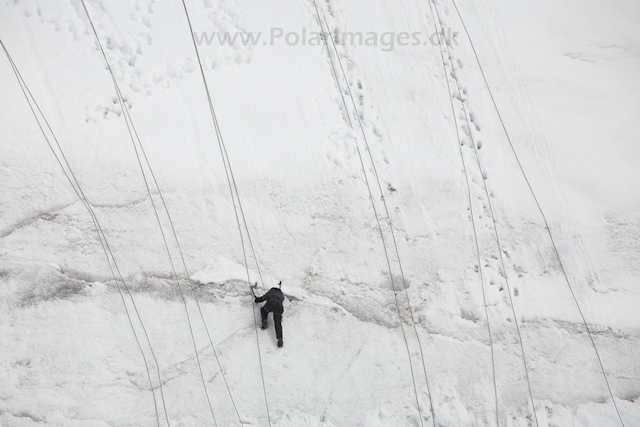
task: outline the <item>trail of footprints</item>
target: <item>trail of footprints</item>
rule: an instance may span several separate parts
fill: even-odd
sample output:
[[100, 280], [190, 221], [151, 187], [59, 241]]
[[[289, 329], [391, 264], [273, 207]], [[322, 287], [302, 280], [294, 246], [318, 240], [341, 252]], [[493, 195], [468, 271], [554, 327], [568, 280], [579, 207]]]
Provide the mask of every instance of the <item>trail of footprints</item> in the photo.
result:
[[[340, 59], [345, 70], [347, 82], [344, 78], [330, 39], [327, 39], [340, 84], [334, 83], [337, 92], [343, 96], [346, 102], [348, 111], [346, 112], [341, 96], [336, 94], [335, 102], [344, 117], [344, 121], [348, 123], [350, 118], [354, 129], [349, 132], [335, 132], [331, 137], [333, 144], [327, 152], [327, 158], [339, 168], [352, 167], [347, 165], [357, 154], [356, 140], [359, 145], [363, 156], [368, 157], [365, 144], [359, 126], [358, 117], [367, 133], [367, 140], [373, 152], [371, 153], [376, 165], [382, 160], [386, 165], [390, 163], [386, 152], [381, 148], [384, 138], [383, 134], [373, 121], [369, 121], [366, 112], [372, 109], [367, 103], [367, 93], [362, 80], [353, 76], [357, 76], [357, 68], [346, 46], [338, 44], [337, 39], [336, 28], [330, 28], [333, 34]], [[320, 11], [324, 10], [328, 23], [332, 26], [332, 21], [338, 19], [336, 10], [330, 0], [325, 0], [324, 9], [320, 5]], [[348, 85], [355, 100], [357, 111], [353, 111], [353, 107], [348, 89], [346, 85]], [[384, 187], [391, 187], [389, 180], [381, 177], [384, 181]], [[331, 66], [329, 57], [325, 60]], [[371, 163], [367, 159], [365, 164]], [[387, 192], [390, 194], [397, 190]]]
[[[117, 78], [123, 90], [124, 99], [129, 109], [133, 109], [135, 105], [134, 99], [141, 95], [147, 97], [158, 91], [172, 87], [173, 81], [181, 79], [195, 71], [195, 60], [193, 51], [186, 45], [185, 50], [164, 61], [153, 62], [154, 52], [162, 41], [154, 37], [154, 27], [158, 13], [168, 13], [164, 5], [158, 5], [157, 0], [135, 0], [132, 5], [127, 6], [127, 14], [115, 16], [111, 13], [118, 5], [111, 5], [100, 7], [88, 1], [89, 12], [91, 13]], [[90, 32], [85, 14], [79, 1], [71, 2], [72, 12], [65, 11], [61, 6], [53, 3], [27, 4], [13, 0], [10, 5], [19, 9], [25, 17], [36, 18], [44, 25], [52, 26], [55, 31], [62, 34], [68, 33], [73, 41], [88, 40]], [[236, 32], [245, 30], [240, 24], [240, 17], [222, 0], [204, 0], [204, 10], [198, 10], [198, 15], [204, 15], [211, 25], [195, 28], [196, 32], [201, 31]], [[251, 57], [251, 47], [240, 44], [221, 46], [217, 43], [201, 43], [200, 48], [206, 70], [211, 70], [227, 62], [240, 63], [250, 62]], [[85, 122], [91, 122], [119, 118], [122, 114], [122, 110], [118, 102], [110, 97], [100, 100], [85, 100]], [[184, 20], [184, 26], [174, 28], [176, 32], [187, 32], [188, 28], [183, 16], [175, 17], [176, 26]], [[126, 22], [127, 26], [121, 26], [121, 22]], [[119, 31], [114, 31], [113, 27], [118, 27]]]
[[[482, 161], [482, 152], [484, 145], [481, 134], [482, 128], [478, 117], [468, 104], [468, 89], [460, 82], [459, 74], [464, 65], [461, 59], [454, 57], [453, 42], [445, 37], [445, 61], [447, 70], [446, 77], [451, 83], [452, 96], [456, 110], [456, 120], [461, 132], [461, 142], [464, 162], [468, 173], [474, 207], [474, 214], [483, 261], [482, 266], [489, 289], [494, 289], [501, 293], [506, 291], [506, 286], [507, 273], [510, 278], [513, 296], [518, 297], [520, 293], [518, 287], [514, 285], [511, 272], [505, 272], [504, 268], [509, 269], [511, 260], [504, 241], [499, 242], [505, 264], [503, 269], [498, 242], [496, 238], [496, 225], [493, 218], [489, 198], [495, 197], [487, 182], [490, 175]], [[517, 277], [522, 278], [526, 273], [522, 267], [513, 264], [513, 268], [517, 273]], [[508, 295], [502, 295], [501, 300], [506, 304], [510, 304]], [[500, 219], [495, 211], [496, 216], [495, 220], [499, 223]], [[449, 11], [445, 10], [444, 15], [449, 15]], [[458, 33], [453, 33], [454, 39]]]

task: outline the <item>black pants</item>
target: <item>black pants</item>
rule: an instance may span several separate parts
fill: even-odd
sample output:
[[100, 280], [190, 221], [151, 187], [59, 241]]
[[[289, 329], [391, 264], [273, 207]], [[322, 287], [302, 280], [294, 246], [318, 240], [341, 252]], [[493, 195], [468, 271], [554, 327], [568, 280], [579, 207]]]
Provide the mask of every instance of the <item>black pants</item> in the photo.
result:
[[[275, 325], [276, 337], [278, 340], [282, 339], [282, 313], [277, 312], [273, 311], [273, 316]], [[266, 306], [261, 308], [261, 313], [262, 323], [266, 325], [267, 319], [269, 312], [265, 308]]]

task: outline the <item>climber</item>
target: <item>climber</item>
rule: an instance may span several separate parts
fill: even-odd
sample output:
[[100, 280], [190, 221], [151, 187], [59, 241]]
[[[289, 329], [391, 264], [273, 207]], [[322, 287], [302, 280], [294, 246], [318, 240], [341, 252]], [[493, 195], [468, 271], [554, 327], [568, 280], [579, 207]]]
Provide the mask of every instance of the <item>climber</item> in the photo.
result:
[[283, 303], [285, 298], [283, 293], [281, 290], [282, 282], [280, 281], [277, 288], [273, 287], [266, 293], [260, 297], [256, 296], [252, 286], [251, 291], [255, 298], [254, 303], [260, 303], [266, 301], [266, 304], [261, 309], [262, 326], [260, 328], [264, 330], [268, 328], [267, 317], [269, 313], [273, 313], [273, 316], [275, 325], [275, 329], [278, 347], [283, 347], [282, 330], [282, 325]]

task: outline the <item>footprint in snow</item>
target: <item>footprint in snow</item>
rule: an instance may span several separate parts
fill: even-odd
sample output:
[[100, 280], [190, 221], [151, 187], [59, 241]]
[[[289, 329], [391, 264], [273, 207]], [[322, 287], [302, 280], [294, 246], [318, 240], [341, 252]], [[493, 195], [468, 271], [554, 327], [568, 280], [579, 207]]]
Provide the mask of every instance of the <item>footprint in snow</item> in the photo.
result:
[[469, 112], [469, 118], [471, 123], [473, 123], [476, 130], [476, 131], [480, 131], [481, 129], [476, 116], [473, 112]]

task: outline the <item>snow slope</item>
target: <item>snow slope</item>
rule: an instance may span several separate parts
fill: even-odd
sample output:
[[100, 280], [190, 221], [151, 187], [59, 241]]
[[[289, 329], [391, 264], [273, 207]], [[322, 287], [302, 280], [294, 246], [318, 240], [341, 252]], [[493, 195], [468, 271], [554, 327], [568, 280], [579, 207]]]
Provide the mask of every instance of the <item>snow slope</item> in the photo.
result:
[[[334, 426], [594, 426], [640, 425], [640, 321], [638, 317], [640, 248], [639, 150], [634, 126], [640, 112], [633, 95], [640, 89], [640, 8], [636, 2], [459, 1], [459, 7], [526, 175], [547, 219], [547, 227], [506, 136], [453, 3], [436, 1], [442, 23], [453, 35], [448, 46], [337, 46], [347, 80], [324, 45], [200, 45], [200, 52], [266, 289], [282, 279], [286, 295], [283, 350], [276, 347], [272, 329], [256, 333], [235, 212], [181, 1], [164, 0], [91, 0], [86, 3], [167, 203], [218, 359], [214, 354], [192, 293], [187, 292], [185, 309], [115, 91], [80, 1], [12, 0], [0, 4], [0, 35], [52, 128], [100, 222], [132, 297], [122, 300], [89, 215], [48, 148], [5, 55], [0, 55], [2, 89], [0, 161], [0, 426], [197, 426], [214, 424], [197, 361], [218, 425]], [[195, 31], [318, 31], [320, 27], [313, 1], [187, 0]], [[321, 0], [317, 5], [331, 27], [343, 31], [432, 33], [440, 27], [433, 3], [412, 1]], [[170, 236], [169, 220], [154, 188], [162, 229]], [[349, 95], [348, 82], [370, 149], [366, 148]], [[255, 259], [249, 250], [250, 281], [260, 281]], [[182, 287], [190, 289], [181, 261], [175, 262]], [[597, 347], [620, 417], [609, 393], [593, 343]], [[169, 237], [170, 256], [179, 261], [178, 245]], [[139, 314], [129, 324], [134, 300]], [[578, 308], [589, 323], [593, 344]]]

